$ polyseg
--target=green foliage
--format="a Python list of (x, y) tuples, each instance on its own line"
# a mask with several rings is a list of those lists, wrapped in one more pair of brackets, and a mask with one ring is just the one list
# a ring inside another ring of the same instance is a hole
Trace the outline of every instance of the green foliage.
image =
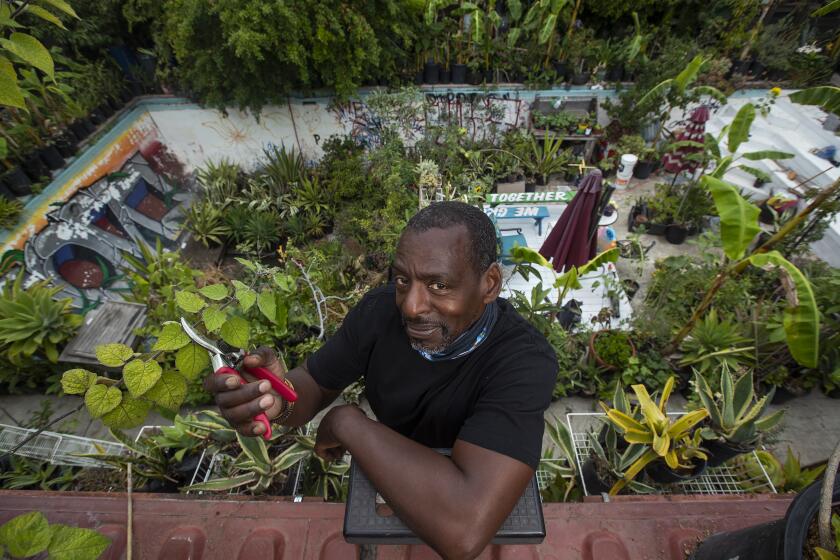
[(0, 354), (14, 366), (26, 366), (36, 360), (46, 360), (51, 363), (57, 363), (62, 345), (72, 337), (82, 321), (82, 316), (72, 312), (70, 299), (54, 300), (54, 296), (60, 291), (60, 287), (50, 287), (47, 282), (39, 282), (27, 288), (22, 287), (23, 275), (19, 274), (15, 280), (7, 282), (0, 294)]
[(630, 342), (626, 334), (614, 331), (604, 331), (595, 335), (593, 342), (593, 347), (595, 352), (598, 357), (609, 366), (620, 369), (625, 368), (628, 364), (633, 352)]
[(26, 489), (47, 491), (52, 490), (71, 490), (78, 476), (78, 469), (71, 467), (58, 466), (45, 461), (38, 461), (15, 455), (8, 457), (9, 465), (0, 475), (0, 488), (15, 490), (22, 490)]
[(690, 334), (684, 339), (680, 346), (683, 355), (680, 365), (694, 367), (702, 374), (724, 368), (736, 371), (751, 363), (754, 357), (755, 347), (747, 337), (743, 336), (741, 326), (736, 322), (720, 318), (716, 309), (712, 309), (704, 318), (697, 322)]
[(0, 526), (0, 547), (5, 547), (5, 552), (13, 558), (24, 558), (46, 553), (50, 559), (61, 560), (95, 560), (103, 553), (110, 543), (110, 539), (91, 529), (77, 528), (59, 524), (50, 524), (44, 515), (38, 511), (18, 515)]
[[(7, 229), (12, 229), (17, 223), (19, 217), (23, 210), (23, 205), (18, 199), (10, 200), (4, 197), (0, 197), (0, 230)], [(0, 155), (0, 159), (5, 159)]]
[(185, 220), (185, 226), (192, 234), (194, 238), (208, 248), (212, 245), (219, 246), (223, 241), (224, 237), (230, 233), (230, 227), (224, 223), (224, 209), (218, 206), (209, 200), (194, 203), (184, 212)]
[(725, 253), (731, 259), (740, 259), (744, 254), (746, 250), (760, 230), (758, 223), (759, 209), (744, 199), (733, 186), (719, 179), (706, 175), (700, 181), (711, 191), (721, 222), (721, 236)]
[(540, 492), (544, 501), (555, 502), (564, 502), (579, 499), (582, 493), (577, 484), (577, 476), (576, 461), (571, 434), (567, 426), (556, 418), (545, 420), (545, 430), (548, 436), (548, 442), (543, 448), (539, 469), (548, 475), (548, 479), (540, 488)]

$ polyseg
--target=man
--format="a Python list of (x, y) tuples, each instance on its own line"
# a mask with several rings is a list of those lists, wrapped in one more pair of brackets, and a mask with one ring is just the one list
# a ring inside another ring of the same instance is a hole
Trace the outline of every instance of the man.
[[(304, 363), (286, 374), (300, 397), (290, 412), (265, 381), (242, 385), (230, 376), (210, 376), (207, 382), (223, 415), (244, 435), (259, 435), (264, 427), (251, 419), (261, 411), (289, 426), (303, 425), (335, 400), (344, 388), (364, 375), (366, 382), (366, 396), (378, 421), (370, 420), (358, 407), (346, 405), (331, 408), (319, 423), (315, 450), (322, 458), (337, 459), (348, 450), (390, 507), (416, 534), (446, 558), (472, 558), (480, 554), (512, 510), (535, 471), (540, 459), (544, 412), (549, 405), (558, 365), (548, 342), (504, 300), (498, 299), (503, 275), (496, 261), (495, 227), (480, 209), (458, 202), (440, 202), (423, 209), (410, 220), (399, 241), (392, 269), (393, 283), (371, 290), (348, 314), (338, 332)], [(284, 373), (272, 350), (261, 349), (245, 358), (247, 366), (266, 366), (279, 376)], [(452, 447), (451, 459), (434, 452), (433, 447)]]

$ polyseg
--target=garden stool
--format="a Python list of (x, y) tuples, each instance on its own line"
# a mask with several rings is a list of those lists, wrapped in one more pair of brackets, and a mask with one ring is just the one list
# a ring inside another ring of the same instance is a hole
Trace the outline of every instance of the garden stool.
[[(375, 558), (375, 544), (422, 544), (421, 540), (394, 514), (384, 517), (376, 512), (376, 504), (377, 492), (360, 468), (352, 461), (350, 472), (350, 476), (343, 531), (347, 543), (363, 545), (362, 559)], [(543, 541), (546, 533), (541, 500), (535, 475), (526, 488), (522, 496), (491, 542), (495, 544), (538, 544)], [(451, 449), (437, 449), (437, 451), (449, 456)]]

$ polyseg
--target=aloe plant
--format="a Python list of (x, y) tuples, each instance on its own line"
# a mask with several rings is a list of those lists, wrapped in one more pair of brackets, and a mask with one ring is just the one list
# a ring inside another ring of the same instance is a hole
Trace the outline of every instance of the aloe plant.
[(658, 403), (654, 402), (644, 385), (633, 385), (632, 388), (639, 402), (639, 419), (616, 408), (610, 408), (604, 402), (600, 403), (610, 421), (630, 445), (638, 444), (643, 446), (643, 450), (610, 490), (610, 495), (615, 495), (635, 478), (648, 464), (661, 459), (673, 470), (694, 468), (694, 459), (706, 459), (707, 455), (699, 448), (701, 434), (693, 429), (708, 416), (707, 410), (702, 408), (688, 413), (674, 420), (666, 414), (666, 405), (675, 385), (675, 379), (672, 375), (666, 383)]
[(755, 396), (752, 372), (747, 373), (735, 382), (729, 368), (724, 366), (721, 370), (720, 383), (720, 394), (716, 396), (703, 376), (695, 371), (695, 386), (701, 402), (708, 412), (711, 425), (702, 430), (703, 438), (708, 439), (720, 439), (744, 447), (755, 445), (763, 434), (777, 426), (782, 418), (785, 411), (781, 410), (768, 415), (763, 415), (772, 398), (773, 391), (757, 400)]

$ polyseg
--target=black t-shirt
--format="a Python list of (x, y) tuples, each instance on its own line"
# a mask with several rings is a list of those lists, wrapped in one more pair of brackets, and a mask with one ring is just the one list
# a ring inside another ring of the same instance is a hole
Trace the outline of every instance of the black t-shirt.
[(318, 384), (327, 389), (341, 390), (364, 375), (366, 383), (366, 396), (378, 420), (398, 432), (426, 446), (450, 448), (459, 439), (504, 454), (536, 468), (540, 459), (543, 429), (543, 414), (549, 405), (558, 369), (555, 353), (541, 334), (515, 311), (506, 300), (498, 298), (499, 315), (488, 339), (468, 355), (457, 359), (433, 362), (427, 360), (411, 347), (395, 299), (395, 287), (390, 284), (370, 291), (348, 314), (336, 334), (307, 360), (308, 370)]

